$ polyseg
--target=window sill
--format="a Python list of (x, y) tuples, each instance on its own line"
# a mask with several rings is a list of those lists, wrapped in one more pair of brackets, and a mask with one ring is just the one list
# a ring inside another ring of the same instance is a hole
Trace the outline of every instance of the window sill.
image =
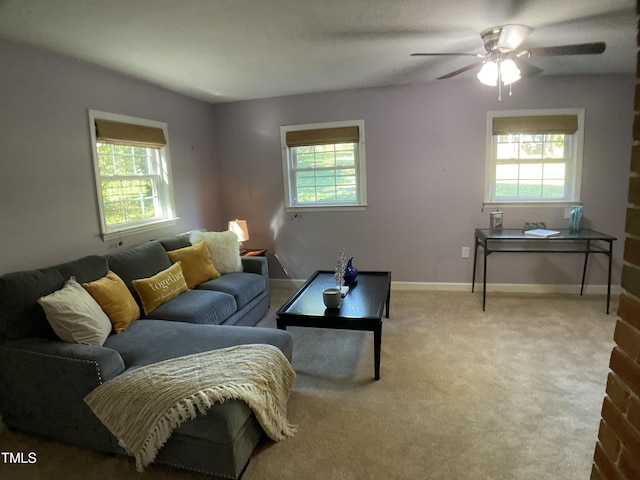
[(335, 205), (317, 206), (291, 206), (285, 207), (285, 212), (316, 212), (339, 211), (363, 211), (367, 209), (367, 204), (363, 205), (351, 205), (339, 206)]
[(538, 202), (511, 202), (506, 201), (502, 202), (483, 202), (484, 208), (538, 208), (542, 207), (555, 208), (563, 208), (572, 207), (578, 205), (582, 205), (582, 201), (578, 201)]
[(146, 232), (169, 226), (175, 225), (179, 219), (179, 217), (175, 217), (175, 218), (159, 220), (151, 223), (146, 223), (142, 225), (123, 227), (119, 229), (110, 231), (102, 234), (103, 241), (107, 241), (120, 238), (124, 236), (132, 235)]

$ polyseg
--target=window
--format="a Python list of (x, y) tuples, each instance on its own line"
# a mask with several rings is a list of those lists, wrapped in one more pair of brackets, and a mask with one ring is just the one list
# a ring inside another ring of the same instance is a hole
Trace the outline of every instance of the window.
[(281, 141), (283, 154), (283, 171), (285, 191), (285, 205), (288, 210), (317, 210), (362, 209), (366, 206), (365, 157), (364, 134), (364, 120), (344, 122), (335, 122), (319, 124), (287, 126), (281, 127)]
[(580, 200), (584, 114), (583, 108), (574, 110), (554, 110), (515, 112), (488, 112), (487, 152), (485, 191), (485, 205), (524, 204), (574, 204)]
[(125, 233), (135, 233), (174, 223), (176, 219), (174, 209), (167, 135), (167, 125), (163, 123), (90, 110), (89, 112), (97, 195), (101, 221), (102, 233), (105, 240), (119, 236)]

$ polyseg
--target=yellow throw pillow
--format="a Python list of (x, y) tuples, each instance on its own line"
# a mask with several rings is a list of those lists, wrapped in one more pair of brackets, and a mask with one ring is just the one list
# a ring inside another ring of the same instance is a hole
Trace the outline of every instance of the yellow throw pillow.
[(100, 306), (110, 319), (116, 333), (121, 333), (133, 321), (140, 318), (140, 309), (134, 298), (122, 279), (110, 270), (105, 277), (92, 282), (81, 284), (87, 290)]
[(188, 289), (180, 262), (176, 262), (170, 267), (149, 278), (134, 280), (133, 285), (140, 298), (145, 314), (148, 314), (156, 308), (174, 298)]
[(188, 289), (192, 289), (201, 283), (213, 279), (218, 278), (220, 275), (214, 266), (206, 243), (203, 241), (194, 245), (167, 252), (169, 257), (173, 263), (180, 262)]

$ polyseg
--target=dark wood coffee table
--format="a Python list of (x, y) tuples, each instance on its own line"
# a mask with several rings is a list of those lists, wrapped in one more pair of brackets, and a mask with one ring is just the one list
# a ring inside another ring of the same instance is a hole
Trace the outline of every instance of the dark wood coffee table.
[(336, 286), (333, 271), (316, 271), (294, 295), (276, 312), (278, 329), (284, 329), (288, 326), (292, 326), (369, 331), (374, 332), (374, 359), (375, 379), (380, 380), (380, 365), (382, 322), (382, 315), (389, 319), (391, 272), (359, 272), (356, 285), (351, 287), (338, 309), (327, 309), (323, 302), (322, 291), (327, 288)]

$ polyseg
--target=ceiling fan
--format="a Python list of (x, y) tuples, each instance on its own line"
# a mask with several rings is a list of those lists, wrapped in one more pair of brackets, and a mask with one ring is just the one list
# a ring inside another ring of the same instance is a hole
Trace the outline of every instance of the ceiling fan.
[[(606, 46), (605, 42), (598, 42), (558, 46), (531, 48), (519, 48), (534, 29), (525, 25), (511, 24), (489, 28), (481, 32), (480, 36), (484, 43), (485, 53), (414, 53), (410, 56), (470, 56), (478, 58), (476, 62), (442, 76), (437, 80), (450, 78), (477, 67), (483, 66), (477, 76), (481, 83), (492, 86), (499, 86), (498, 100), (502, 101), (502, 85), (510, 85), (520, 79), (523, 73), (527, 76), (534, 75), (543, 71), (521, 59), (549, 56), (600, 54), (605, 51)], [(514, 60), (518, 60), (520, 67), (519, 69)]]

